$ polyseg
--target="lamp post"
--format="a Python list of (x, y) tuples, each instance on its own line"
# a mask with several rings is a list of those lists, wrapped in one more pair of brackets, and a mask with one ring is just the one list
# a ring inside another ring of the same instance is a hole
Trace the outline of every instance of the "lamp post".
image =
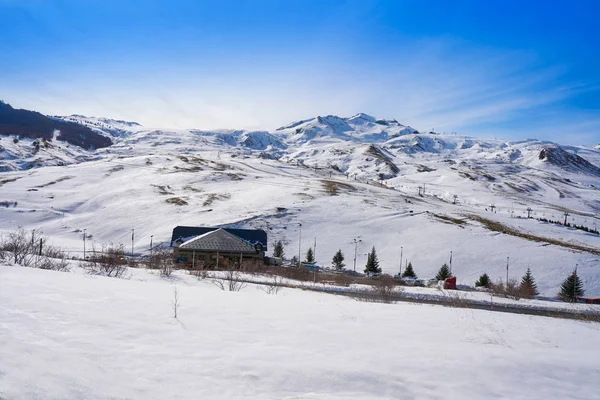
[(576, 293), (576, 284), (577, 274), (578, 262), (575, 267), (575, 270), (573, 276), (573, 292), (574, 296), (573, 298), (573, 302), (576, 302), (577, 298)]
[(150, 252), (152, 256), (153, 244), (153, 235), (151, 235), (150, 246)]
[(403, 254), (403, 246), (401, 246), (400, 264), (399, 267), (399, 275), (401, 275), (402, 262)]
[(132, 229), (132, 236), (131, 253), (132, 258), (134, 254), (134, 229)]
[(300, 267), (301, 253), (301, 234), (302, 224), (300, 223), (298, 223), (299, 227), (299, 240), (298, 257), (298, 267)]
[(354, 259), (354, 272), (356, 272), (356, 265), (357, 251), (357, 247), (359, 242), (362, 242), (362, 240), (357, 240), (355, 237), (354, 242), (355, 246)]

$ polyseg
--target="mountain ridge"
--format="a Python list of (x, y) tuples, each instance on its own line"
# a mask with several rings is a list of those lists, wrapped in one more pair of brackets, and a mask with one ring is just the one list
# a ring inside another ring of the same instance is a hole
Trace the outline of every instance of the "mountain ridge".
[[(19, 138), (39, 139), (64, 141), (83, 148), (100, 148), (109, 146), (113, 143), (111, 139), (98, 134), (86, 127), (76, 123), (65, 121), (55, 120), (38, 112), (22, 109), (16, 109), (6, 102), (0, 101), (0, 135), (7, 136), (13, 135)], [(58, 136), (54, 133), (58, 131)]]

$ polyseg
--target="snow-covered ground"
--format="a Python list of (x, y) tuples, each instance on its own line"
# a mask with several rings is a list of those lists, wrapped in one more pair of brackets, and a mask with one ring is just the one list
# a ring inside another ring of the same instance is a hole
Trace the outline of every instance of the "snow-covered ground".
[[(113, 146), (67, 158), (62, 167), (50, 162), (39, 168), (19, 169), (18, 146), (3, 138), (14, 157), (6, 161), (16, 171), (0, 173), (0, 201), (8, 206), (0, 208), (0, 232), (22, 227), (44, 231), (51, 241), (76, 255), (83, 251), (82, 231), (86, 228), (88, 248), (110, 242), (131, 246), (131, 232), (135, 229), (135, 253), (148, 252), (151, 234), (155, 243), (169, 243), (171, 231), (176, 225), (225, 226), (266, 229), (270, 243), (282, 239), (288, 258), (298, 254), (299, 243), (301, 256), (316, 242), (317, 262), (327, 266), (338, 249), (344, 251), (347, 267), (353, 269), (356, 239), (356, 270), (363, 271), (367, 253), (375, 245), (383, 271), (394, 274), (410, 260), (420, 278), (430, 278), (453, 254), (452, 268), (460, 283), (472, 285), (484, 271), (494, 280), (505, 277), (508, 257), (510, 277), (519, 279), (530, 266), (543, 296), (555, 296), (562, 282), (576, 266), (588, 295), (600, 295), (600, 236), (584, 231), (525, 218), (529, 207), (533, 217), (562, 220), (566, 211), (570, 222), (600, 230), (600, 177), (592, 167), (600, 165), (600, 151), (584, 147), (562, 146), (557, 157), (540, 159), (541, 152), (557, 145), (533, 139), (511, 142), (418, 132), (393, 120), (380, 120), (361, 114), (350, 118), (320, 117), (294, 123), (274, 132), (174, 130), (145, 130), (133, 123), (75, 116), (82, 124), (103, 124), (122, 131)], [(484, 217), (520, 232), (590, 249), (586, 252), (543, 241), (533, 241), (490, 230), (471, 217)], [(425, 196), (418, 194), (424, 185)], [(375, 185), (380, 179), (386, 186)]]
[[(17, 267), (0, 267), (0, 397), (8, 399), (190, 399), (229, 399), (250, 398), (275, 399), (591, 399), (597, 397), (600, 350), (596, 343), (600, 333), (598, 325), (567, 320), (421, 305), (361, 303), (348, 298), (290, 289), (271, 296), (251, 285), (238, 292), (223, 292), (208, 281), (176, 273), (169, 279), (144, 271), (136, 271), (129, 280)], [(175, 286), (179, 297), (178, 319), (173, 318), (172, 300)]]

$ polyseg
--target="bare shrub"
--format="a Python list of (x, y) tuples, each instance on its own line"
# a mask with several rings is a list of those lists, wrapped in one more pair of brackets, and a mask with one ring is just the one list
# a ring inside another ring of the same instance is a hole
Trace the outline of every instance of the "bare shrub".
[(16, 264), (28, 267), (33, 266), (36, 254), (35, 247), (39, 240), (35, 231), (31, 231), (30, 235), (24, 228), (20, 227), (4, 235), (0, 243), (0, 250), (13, 253), (13, 262)]
[(297, 280), (302, 281), (313, 281), (313, 274), (308, 268), (304, 267), (297, 268), (299, 267), (291, 267), (285, 269), (285, 277), (289, 279)]
[(273, 275), (270, 280), (266, 285), (260, 288), (268, 294), (272, 294), (277, 295), (280, 290), (282, 286), (283, 282), (283, 278), (279, 276)]
[(459, 308), (470, 308), (471, 303), (464, 294), (462, 296), (460, 293), (451, 291), (443, 292), (442, 288), (438, 288), (440, 292), (444, 293), (442, 305), (446, 307)]
[(64, 256), (61, 258), (52, 258), (44, 256), (39, 258), (36, 264), (37, 268), (49, 270), (53, 270), (57, 271), (66, 272), (70, 271), (70, 267)]
[(519, 300), (523, 297), (524, 291), (517, 281), (516, 279), (512, 278), (507, 281), (506, 286), (506, 295), (510, 298), (517, 300)]
[(490, 284), (491, 292), (495, 295), (500, 297), (511, 298), (509, 299), (519, 300), (524, 297), (527, 297), (524, 288), (519, 285), (516, 279), (511, 278), (505, 283), (500, 279), (494, 283)]
[(214, 284), (222, 290), (227, 291), (238, 292), (242, 290), (246, 286), (246, 282), (241, 279), (241, 273), (236, 270), (231, 269), (226, 271), (225, 272), (225, 276), (222, 278), (216, 278), (212, 280), (213, 285)]
[(123, 244), (116, 245), (112, 244), (105, 245), (104, 244), (100, 253), (94, 251), (93, 256), (89, 258), (89, 261), (84, 264), (84, 268), (91, 274), (104, 275), (104, 276), (122, 278), (127, 270), (127, 261), (125, 256), (125, 252)]
[(269, 270), (269, 268), (265, 266), (263, 260), (255, 259), (243, 259), (241, 264), (240, 269), (246, 272), (253, 274), (259, 274)]
[(375, 291), (372, 287), (370, 288), (363, 288), (349, 293), (348, 296), (358, 301), (365, 302), (379, 302), (379, 301), (375, 293)]
[(395, 279), (388, 275), (382, 275), (375, 283), (372, 287), (359, 290), (352, 292), (351, 297), (359, 301), (385, 303), (392, 303), (397, 299), (401, 297), (405, 288), (399, 287)]
[(193, 271), (193, 273), (197, 278), (199, 280), (205, 280), (208, 276), (208, 271), (204, 270), (196, 270), (198, 271)]
[(171, 303), (173, 308), (174, 316), (174, 318), (178, 319), (178, 309), (180, 305), (179, 297), (177, 288), (175, 285), (173, 292), (173, 299)]
[(161, 276), (170, 277), (174, 269), (174, 261), (172, 252), (167, 248), (155, 250), (148, 260), (148, 268), (152, 269), (156, 269), (160, 270)]
[[(36, 267), (44, 269), (63, 271), (68, 271), (69, 267), (66, 261), (64, 252), (58, 247), (46, 244), (47, 238), (39, 231), (33, 230), (29, 232), (20, 227), (15, 230), (4, 235), (0, 240), (0, 247), (1, 259), (12, 259), (15, 264), (27, 267)], [(12, 252), (12, 257), (9, 256)]]
[(335, 285), (348, 287), (354, 280), (353, 278), (347, 275), (343, 274), (336, 274), (334, 278)]
[(382, 275), (377, 281), (373, 288), (377, 297), (381, 302), (386, 303), (391, 303), (398, 294), (399, 292), (396, 291), (397, 282), (392, 276), (388, 275)]
[(64, 251), (59, 247), (52, 245), (44, 245), (42, 249), (42, 254), (47, 257), (57, 259), (63, 259), (66, 257)]

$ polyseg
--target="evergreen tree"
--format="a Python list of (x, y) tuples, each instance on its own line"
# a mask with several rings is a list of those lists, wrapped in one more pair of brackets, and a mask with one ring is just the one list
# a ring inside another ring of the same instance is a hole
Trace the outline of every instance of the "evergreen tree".
[(281, 240), (279, 240), (275, 242), (274, 245), (273, 257), (282, 258), (283, 260), (284, 255), (284, 251), (283, 244)]
[(481, 275), (478, 281), (476, 281), (475, 286), (478, 287), (484, 287), (489, 288), (491, 283), (489, 276), (488, 277), (487, 273), (485, 273)]
[(377, 274), (382, 272), (381, 267), (380, 269), (379, 264), (375, 248), (373, 245), (372, 251), (368, 254), (367, 264), (366, 264), (364, 272), (368, 274), (369, 273), (373, 273)]
[(340, 248), (335, 254), (333, 257), (332, 263), (334, 267), (337, 271), (339, 271), (343, 270), (345, 266), (344, 262), (343, 262), (345, 258)]
[(438, 272), (435, 278), (439, 281), (441, 280), (445, 280), (447, 278), (451, 277), (450, 269), (446, 263), (444, 263)]
[(525, 297), (532, 297), (538, 295), (539, 291), (537, 289), (537, 285), (531, 273), (530, 268), (528, 268), (526, 273), (523, 277), (520, 286), (522, 292)]
[(581, 296), (584, 294), (583, 285), (580, 279), (577, 274), (576, 268), (571, 275), (563, 282), (561, 286), (561, 290), (558, 296), (560, 300), (571, 302), (575, 302), (577, 296)]
[(315, 262), (314, 255), (312, 248), (309, 248), (306, 254), (305, 258), (305, 262), (311, 264), (312, 264)]
[(409, 262), (408, 265), (405, 270), (402, 274), (402, 278), (407, 278), (405, 277), (412, 278), (417, 278), (417, 276), (415, 273), (411, 262)]

